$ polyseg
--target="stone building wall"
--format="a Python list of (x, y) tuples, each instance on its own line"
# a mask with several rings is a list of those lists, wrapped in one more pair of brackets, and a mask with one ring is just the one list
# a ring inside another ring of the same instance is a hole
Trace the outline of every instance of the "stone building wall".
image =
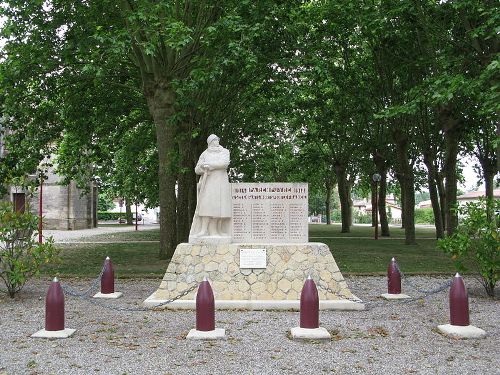
[[(97, 190), (93, 188), (93, 184), (89, 184), (88, 192), (78, 188), (75, 182), (71, 181), (68, 185), (60, 185), (61, 180), (59, 176), (49, 169), (48, 179), (44, 181), (43, 187), (42, 206), (42, 212), (44, 228), (49, 229), (69, 230), (88, 229), (92, 228), (96, 226), (96, 216), (94, 212), (97, 198)], [(31, 203), (32, 211), (38, 215), (39, 203), (39, 188), (34, 195)]]

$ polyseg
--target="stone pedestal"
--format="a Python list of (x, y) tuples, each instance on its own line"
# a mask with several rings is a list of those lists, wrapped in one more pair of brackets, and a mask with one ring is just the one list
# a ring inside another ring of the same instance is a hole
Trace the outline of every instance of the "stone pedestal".
[[(320, 309), (361, 310), (365, 307), (358, 298), (351, 293), (328, 247), (323, 243), (257, 244), (248, 243), (234, 244), (190, 244), (184, 243), (178, 245), (158, 290), (145, 300), (144, 306), (153, 307), (167, 300), (175, 297), (195, 283), (200, 283), (205, 275), (210, 281), (215, 295), (215, 305), (217, 309), (249, 309), (253, 310), (274, 309), (299, 310), (300, 294), (306, 278), (310, 274), (317, 284), (320, 301)], [(240, 249), (253, 249), (267, 249), (266, 269), (240, 269)], [(163, 307), (174, 309), (195, 309), (195, 290), (180, 299)]]

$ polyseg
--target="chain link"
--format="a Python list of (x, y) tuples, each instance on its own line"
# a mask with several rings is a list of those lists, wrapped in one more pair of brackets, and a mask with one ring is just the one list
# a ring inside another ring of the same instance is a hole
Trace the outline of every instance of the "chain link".
[[(338, 290), (334, 290), (322, 284), (327, 282), (323, 280), (319, 279), (317, 284), (319, 288), (325, 291), (343, 299), (353, 302), (365, 305), (365, 310), (370, 310), (375, 307), (387, 304), (387, 301), (364, 301), (348, 296), (340, 291), (340, 286)], [(423, 290), (419, 289), (418, 291), (423, 294), (419, 296), (405, 299), (396, 300), (393, 302), (405, 303), (409, 303), (425, 299), (433, 295), (441, 292), (451, 287), (452, 282), (451, 280), (433, 289), (429, 290)]]
[(451, 286), (452, 281), (448, 281), (435, 288), (429, 290), (420, 288), (412, 282), (410, 281), (409, 277), (404, 274), (400, 269), (398, 264), (396, 262), (395, 267), (396, 265), (396, 269), (400, 274), (401, 278), (404, 279), (406, 284), (411, 288), (416, 291), (425, 295), (430, 295), (438, 293), (446, 289)]
[[(184, 290), (174, 297), (158, 304), (150, 308), (144, 307), (133, 307), (113, 306), (92, 298), (88, 294), (96, 288), (106, 268), (106, 263), (104, 263), (99, 276), (93, 280), (91, 285), (87, 290), (80, 292), (70, 287), (61, 284), (63, 291), (70, 296), (76, 297), (98, 306), (115, 311), (127, 311), (132, 312), (158, 310), (162, 307), (167, 305), (187, 295), (197, 288), (199, 283), (195, 282), (188, 288)], [(388, 301), (364, 301), (351, 295), (350, 296), (342, 292), (340, 286), (335, 291), (329, 287), (327, 282), (318, 277), (318, 287), (328, 293), (345, 300), (364, 305), (366, 310), (370, 310), (377, 306), (386, 304)], [(433, 289), (428, 290), (419, 288), (411, 282), (407, 276), (405, 276), (396, 264), (397, 269), (401, 276), (410, 287), (423, 295), (416, 297), (398, 300), (397, 301), (401, 303), (409, 303), (428, 298), (432, 295), (439, 293), (451, 287), (452, 282), (451, 280)], [(242, 272), (236, 272), (232, 277), (238, 276)], [(216, 274), (221, 271), (216, 270), (212, 272)], [(339, 270), (334, 273), (341, 273)], [(280, 280), (285, 278), (284, 275)]]
[(63, 290), (64, 290), (70, 295), (77, 297), (82, 297), (86, 296), (92, 291), (96, 288), (100, 281), (104, 272), (105, 272), (107, 265), (107, 263), (105, 262), (100, 272), (99, 276), (96, 277), (92, 282), (90, 286), (86, 291), (80, 292), (75, 289), (68, 286), (63, 286)]
[(157, 310), (161, 307), (171, 303), (187, 295), (191, 292), (198, 287), (198, 283), (194, 283), (193, 285), (186, 289), (176, 296), (170, 299), (156, 305), (151, 308), (143, 307), (133, 307), (115, 306), (107, 304), (102, 301), (97, 300), (85, 295), (74, 293), (71, 288), (67, 287), (63, 285), (62, 287), (63, 291), (69, 295), (79, 298), (85, 301), (90, 303), (110, 310), (123, 312), (124, 311), (132, 312)]

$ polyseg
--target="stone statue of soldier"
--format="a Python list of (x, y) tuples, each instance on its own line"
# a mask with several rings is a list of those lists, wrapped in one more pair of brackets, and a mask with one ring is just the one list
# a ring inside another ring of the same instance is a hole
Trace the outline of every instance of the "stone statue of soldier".
[(197, 205), (191, 228), (189, 239), (189, 243), (200, 243), (204, 242), (219, 243), (227, 243), (231, 242), (230, 226), (231, 220), (231, 197), (230, 186), (227, 173), (227, 168), (230, 162), (230, 152), (219, 144), (219, 138), (212, 133), (207, 139), (208, 147), (200, 156), (195, 169), (195, 173), (201, 176), (197, 186)]

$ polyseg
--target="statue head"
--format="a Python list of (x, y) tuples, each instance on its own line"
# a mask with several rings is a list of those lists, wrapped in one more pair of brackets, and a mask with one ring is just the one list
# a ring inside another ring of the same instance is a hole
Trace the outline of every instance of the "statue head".
[(211, 134), (207, 139), (207, 143), (210, 147), (211, 143), (215, 140), (217, 140), (217, 142), (216, 146), (218, 145), (219, 137), (214, 134)]

